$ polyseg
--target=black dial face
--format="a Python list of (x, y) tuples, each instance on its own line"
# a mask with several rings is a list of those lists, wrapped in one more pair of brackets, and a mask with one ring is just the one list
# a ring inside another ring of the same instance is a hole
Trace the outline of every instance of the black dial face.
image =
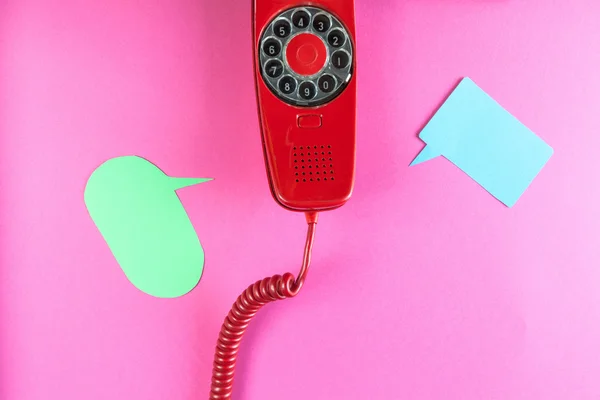
[[(262, 78), (273, 93), (285, 102), (298, 106), (311, 107), (322, 105), (336, 98), (345, 88), (352, 78), (353, 73), (354, 51), (350, 35), (340, 20), (330, 13), (317, 7), (297, 7), (285, 11), (275, 17), (269, 24), (262, 34), (260, 42), (260, 61)], [(319, 71), (311, 75), (302, 75), (296, 72), (288, 62), (286, 51), (289, 43), (297, 36), (303, 34), (315, 35), (322, 41), (326, 54), (325, 63)]]

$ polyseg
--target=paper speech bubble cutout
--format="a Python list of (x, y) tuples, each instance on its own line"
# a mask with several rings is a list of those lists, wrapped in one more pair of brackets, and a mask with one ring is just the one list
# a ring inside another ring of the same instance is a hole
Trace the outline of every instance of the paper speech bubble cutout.
[(181, 296), (192, 290), (198, 283), (202, 275), (204, 263), (204, 251), (191, 222), (175, 190), (211, 180), (204, 178), (179, 178), (167, 176), (157, 167), (145, 159), (135, 156), (111, 158), (96, 169), (89, 178), (85, 188), (84, 200), (90, 215), (123, 271), (131, 283), (140, 290), (150, 295), (162, 298), (171, 298)]
[(413, 166), (441, 155), (456, 165), (500, 201), (510, 207), (516, 203), (553, 154), (553, 149), (482, 90), (470, 78), (464, 78), (420, 133), (419, 137), (426, 143), (426, 147), (420, 152), (410, 165)]

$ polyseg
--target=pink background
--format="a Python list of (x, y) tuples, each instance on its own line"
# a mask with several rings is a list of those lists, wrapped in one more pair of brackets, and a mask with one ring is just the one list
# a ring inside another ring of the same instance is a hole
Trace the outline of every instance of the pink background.
[[(600, 399), (600, 227), (598, 171), (600, 167), (600, 2), (596, 0), (551, 1), (547, 0), (357, 0), (359, 63), (359, 138), (356, 192), (350, 204), (321, 218), (311, 273), (304, 291), (296, 300), (271, 305), (258, 316), (243, 344), (235, 399)], [(3, 400), (206, 399), (216, 334), (233, 300), (250, 283), (270, 274), (297, 270), (305, 232), (303, 217), (280, 209), (269, 196), (262, 159), (252, 79), (249, 0), (53, 1), (7, 0), (0, 2), (0, 396)], [(179, 192), (208, 255), (203, 278), (194, 292), (176, 300), (159, 300), (140, 293), (126, 280), (83, 206), (83, 184), (96, 166), (110, 157), (129, 154), (148, 157), (170, 175), (212, 177), (217, 180)], [(406, 166), (423, 146), (416, 133), (457, 82), (467, 74), (553, 147), (556, 154), (513, 209), (507, 209), (443, 157), (411, 169)]]

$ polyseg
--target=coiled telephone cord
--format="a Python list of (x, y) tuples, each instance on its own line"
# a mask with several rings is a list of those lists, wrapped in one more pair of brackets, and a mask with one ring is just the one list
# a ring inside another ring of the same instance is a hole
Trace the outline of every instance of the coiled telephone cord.
[(308, 225), (308, 230), (301, 269), (296, 278), (290, 273), (286, 273), (282, 276), (277, 275), (260, 280), (249, 286), (238, 298), (223, 323), (219, 336), (214, 357), (212, 379), (210, 395), (209, 400), (230, 400), (232, 395), (236, 363), (238, 354), (243, 336), (256, 313), (266, 304), (276, 301), (294, 297), (298, 294), (304, 283), (309, 268), (318, 215), (316, 212), (307, 212), (306, 217)]

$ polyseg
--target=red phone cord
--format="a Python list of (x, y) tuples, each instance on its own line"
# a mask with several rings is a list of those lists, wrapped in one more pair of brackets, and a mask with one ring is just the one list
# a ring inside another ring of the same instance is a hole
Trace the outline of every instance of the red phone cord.
[(263, 306), (274, 301), (295, 297), (303, 286), (310, 263), (312, 249), (318, 216), (316, 212), (305, 213), (308, 224), (308, 230), (301, 269), (296, 279), (291, 273), (286, 273), (282, 276), (277, 275), (263, 279), (249, 286), (238, 298), (232, 307), (223, 324), (219, 335), (214, 358), (211, 390), (209, 400), (232, 399), (232, 393), (236, 362), (241, 340), (252, 319)]

